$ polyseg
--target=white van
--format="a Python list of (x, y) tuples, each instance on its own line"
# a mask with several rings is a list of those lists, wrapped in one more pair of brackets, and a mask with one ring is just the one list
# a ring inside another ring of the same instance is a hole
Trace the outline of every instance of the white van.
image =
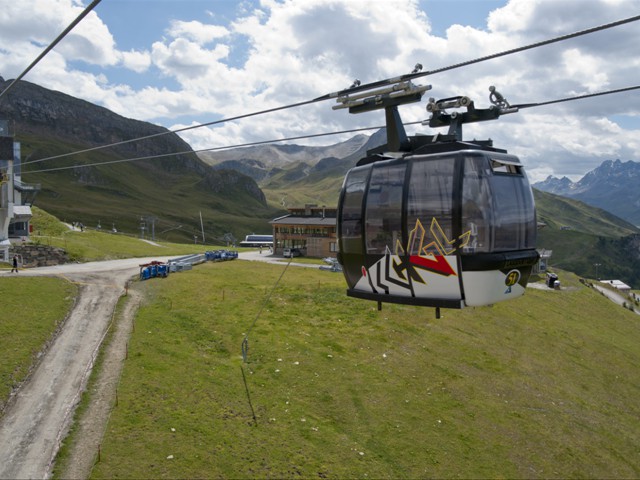
[(297, 248), (285, 248), (283, 251), (283, 256), (286, 258), (291, 258), (301, 256), (301, 251)]

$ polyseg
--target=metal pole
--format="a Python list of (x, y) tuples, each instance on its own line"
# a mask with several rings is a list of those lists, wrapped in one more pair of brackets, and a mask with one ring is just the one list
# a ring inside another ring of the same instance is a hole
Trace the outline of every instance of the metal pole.
[(200, 220), (201, 224), (202, 238), (202, 243), (205, 244), (205, 235), (204, 231), (202, 215), (201, 210), (200, 212)]

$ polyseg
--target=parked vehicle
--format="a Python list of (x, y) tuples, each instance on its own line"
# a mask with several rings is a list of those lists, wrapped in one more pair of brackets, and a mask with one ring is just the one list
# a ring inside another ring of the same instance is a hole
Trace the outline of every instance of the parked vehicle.
[(335, 261), (330, 265), (323, 265), (318, 268), (321, 270), (335, 272), (342, 272), (342, 266), (336, 261)]
[(298, 257), (302, 255), (302, 253), (300, 249), (296, 248), (285, 248), (283, 251), (283, 255), (285, 258), (289, 258)]

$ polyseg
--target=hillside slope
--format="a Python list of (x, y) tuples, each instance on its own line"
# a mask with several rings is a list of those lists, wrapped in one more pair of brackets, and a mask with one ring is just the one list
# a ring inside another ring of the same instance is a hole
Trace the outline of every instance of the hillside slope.
[[(446, 311), (441, 319), (433, 319), (433, 309), (386, 304), (381, 312), (368, 302), (344, 296), (344, 279), (313, 269), (289, 269), (250, 336), (247, 360), (242, 364), (239, 341), (265, 299), (255, 293), (268, 291), (281, 275), (281, 268), (250, 262), (208, 264), (156, 284), (139, 284), (155, 301), (144, 302), (138, 313), (118, 391), (119, 405), (113, 411), (101, 447), (102, 460), (92, 470), (96, 478), (137, 477), (201, 478), (614, 478), (636, 478), (640, 472), (638, 415), (640, 388), (640, 340), (639, 317), (580, 284), (572, 275), (560, 275), (564, 290), (528, 290), (523, 298), (483, 308)], [(218, 292), (227, 289), (223, 302)]]
[(581, 201), (550, 193), (544, 192), (534, 188), (533, 190), (537, 210), (538, 220), (543, 222), (552, 229), (570, 229), (594, 235), (608, 237), (620, 237), (633, 234), (640, 233), (640, 229), (629, 222), (603, 209), (591, 206)]
[[(593, 265), (597, 263), (602, 266), (599, 273), (608, 277), (621, 279), (640, 288), (640, 251), (635, 247), (640, 230), (631, 223), (602, 209), (590, 206), (583, 202), (534, 189), (538, 219), (546, 225), (539, 233), (538, 247), (554, 251), (551, 263), (586, 276), (596, 276)], [(270, 204), (280, 207), (299, 206), (309, 203), (336, 207), (344, 175), (370, 149), (386, 142), (386, 130), (380, 130), (369, 138), (367, 143), (346, 158), (326, 157), (310, 163), (290, 162), (285, 168), (261, 169), (260, 184)], [(242, 149), (227, 152), (228, 158), (237, 157), (236, 166), (245, 165), (250, 170), (260, 160), (243, 158), (250, 154)], [(256, 147), (251, 154), (259, 158), (260, 147)], [(301, 152), (305, 147), (291, 147), (292, 151)], [(231, 159), (226, 164), (232, 166)]]
[(538, 219), (546, 224), (538, 233), (537, 247), (553, 251), (550, 264), (590, 278), (620, 279), (636, 288), (640, 288), (640, 229), (604, 210), (590, 206), (580, 201), (544, 192), (534, 189)]
[(386, 143), (386, 130), (382, 129), (370, 136), (359, 134), (345, 141), (325, 146), (308, 146), (289, 144), (262, 145), (224, 150), (215, 152), (201, 152), (197, 154), (203, 161), (217, 169), (229, 169), (237, 171), (253, 178), (264, 192), (269, 204), (276, 208), (287, 206), (298, 206), (310, 203), (321, 205), (336, 206), (343, 177), (368, 150)]
[[(122, 117), (106, 109), (61, 93), (49, 90), (27, 82), (19, 82), (0, 102), (0, 113), (11, 122), (15, 140), (21, 143), (23, 163), (23, 181), (42, 184), (42, 191), (36, 199), (36, 205), (66, 221), (81, 221), (87, 225), (97, 225), (99, 221), (104, 227), (135, 232), (140, 230), (141, 218), (155, 218), (156, 232), (171, 229), (170, 238), (192, 238), (201, 230), (198, 213), (202, 212), (205, 229), (213, 239), (231, 231), (237, 238), (258, 229), (268, 228), (267, 221), (275, 212), (268, 207), (263, 193), (253, 180), (235, 171), (214, 171), (199, 159), (183, 139), (159, 126)], [(143, 140), (41, 162), (40, 159), (141, 137), (149, 137)], [(163, 154), (160, 158), (131, 161), (127, 160)], [(0, 82), (0, 89), (5, 88), (9, 82)], [(96, 163), (105, 163), (99, 166), (84, 166)]]

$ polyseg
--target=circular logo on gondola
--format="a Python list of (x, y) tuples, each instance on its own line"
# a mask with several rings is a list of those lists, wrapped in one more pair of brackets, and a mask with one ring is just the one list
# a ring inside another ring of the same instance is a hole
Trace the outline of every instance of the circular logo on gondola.
[(505, 278), (505, 285), (510, 287), (511, 286), (515, 285), (520, 280), (521, 274), (518, 270), (515, 269), (508, 272)]

